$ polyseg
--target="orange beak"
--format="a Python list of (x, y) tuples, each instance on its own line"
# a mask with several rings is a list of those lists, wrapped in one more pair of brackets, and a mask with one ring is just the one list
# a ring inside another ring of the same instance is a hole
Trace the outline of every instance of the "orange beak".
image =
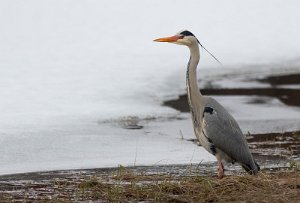
[(180, 40), (180, 36), (170, 36), (172, 37), (167, 37), (155, 39), (154, 41), (159, 42), (176, 42), (179, 38)]

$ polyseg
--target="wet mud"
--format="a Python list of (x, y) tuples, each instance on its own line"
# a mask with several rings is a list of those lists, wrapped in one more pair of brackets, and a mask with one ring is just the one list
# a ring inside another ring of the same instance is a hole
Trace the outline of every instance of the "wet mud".
[(251, 135), (247, 136), (248, 144), (249, 142), (250, 149), (252, 149), (252, 153), (260, 156), (261, 157), (266, 156), (267, 158), (270, 157), (276, 157), (280, 159), (285, 158), (283, 159), (292, 160), (296, 160), (300, 161), (300, 131), (295, 132), (273, 133)]
[[(105, 184), (114, 185), (127, 184), (128, 187), (132, 186), (130, 180), (134, 180), (134, 174), (139, 174), (143, 177), (146, 177), (145, 181), (140, 182), (139, 184), (149, 184), (153, 178), (158, 179), (152, 182), (165, 181), (166, 177), (175, 181), (185, 177), (194, 177), (196, 178), (211, 177), (217, 181), (217, 164), (213, 163), (183, 165), (157, 166), (122, 167), (116, 168), (93, 169), (81, 170), (70, 170), (43, 172), (39, 172), (0, 176), (0, 200), (7, 202), (63, 202), (72, 200), (71, 202), (85, 198), (86, 197), (81, 195), (84, 194), (86, 189), (92, 188), (94, 184), (96, 184), (95, 180), (99, 180), (104, 187)], [(269, 168), (262, 166), (263, 176), (267, 174), (274, 174), (287, 173), (292, 175), (298, 173), (297, 170), (290, 167), (276, 165), (275, 167)], [(225, 172), (226, 176), (238, 177), (246, 173), (236, 164), (234, 165), (225, 165)], [(115, 177), (122, 177), (121, 181)], [(100, 187), (100, 191), (105, 188)]]

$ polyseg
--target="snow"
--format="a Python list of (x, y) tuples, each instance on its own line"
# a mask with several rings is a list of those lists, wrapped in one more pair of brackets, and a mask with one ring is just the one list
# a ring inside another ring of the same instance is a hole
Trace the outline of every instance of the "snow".
[[(225, 73), (243, 73), (249, 71), (260, 72), (253, 67), (264, 67), (264, 71), (271, 71), (275, 63), (279, 66), (278, 70), (287, 69), (292, 65), (299, 64), (300, 43), (299, 38), (300, 3), (296, 1), (240, 1), (234, 0), (230, 2), (210, 1), (140, 1), (136, 0), (122, 1), (113, 0), (109, 1), (49, 0), (44, 1), (34, 0), (23, 2), (12, 0), (2, 0), (0, 4), (0, 99), (0, 174), (42, 170), (95, 167), (109, 167), (119, 165), (149, 165), (153, 164), (194, 163), (215, 160), (207, 152), (191, 143), (180, 139), (179, 128), (188, 129), (189, 136), (193, 136), (189, 119), (179, 120), (173, 119), (184, 116), (173, 109), (159, 105), (164, 99), (175, 97), (184, 91), (185, 81), (185, 69), (188, 57), (188, 50), (184, 47), (152, 42), (154, 38), (171, 35), (183, 29), (188, 29), (194, 33), (205, 47), (221, 60), (224, 66), (220, 67), (209, 55), (203, 52), (199, 72), (201, 78), (206, 76), (218, 78)], [(148, 123), (140, 130), (127, 130), (106, 121), (116, 121), (131, 116), (135, 116), (142, 119), (151, 118), (162, 118), (167, 120), (155, 120)], [(299, 116), (298, 108), (293, 115), (286, 112), (284, 107), (278, 107), (277, 118), (291, 120)], [(233, 113), (243, 122), (249, 115), (249, 120), (259, 121), (270, 118), (262, 117), (258, 118), (241, 111)], [(224, 99), (225, 104), (230, 108), (233, 103)], [(234, 102), (243, 102), (243, 98), (236, 98)]]

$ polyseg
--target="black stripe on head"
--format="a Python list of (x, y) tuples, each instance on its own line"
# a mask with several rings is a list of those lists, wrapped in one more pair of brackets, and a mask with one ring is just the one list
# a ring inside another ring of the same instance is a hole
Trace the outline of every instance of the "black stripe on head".
[(187, 36), (194, 36), (195, 37), (190, 31), (184, 30), (186, 31), (182, 31), (180, 34), (180, 35)]

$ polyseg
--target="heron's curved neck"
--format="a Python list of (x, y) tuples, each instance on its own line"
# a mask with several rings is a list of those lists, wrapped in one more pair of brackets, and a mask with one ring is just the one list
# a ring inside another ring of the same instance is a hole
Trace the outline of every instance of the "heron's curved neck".
[(197, 105), (195, 103), (200, 103), (203, 97), (201, 93), (200, 92), (197, 82), (197, 66), (199, 62), (200, 58), (199, 46), (197, 45), (190, 47), (190, 58), (187, 69), (186, 82), (188, 94), (189, 103), (190, 107)]
[(200, 111), (203, 104), (204, 103), (202, 94), (200, 92), (197, 82), (197, 73), (196, 69), (200, 59), (199, 47), (197, 43), (195, 46), (189, 47), (190, 49), (190, 58), (187, 69), (186, 81), (188, 97), (188, 101), (193, 121), (194, 129), (199, 129), (199, 128), (201, 124), (199, 115), (201, 115)]

